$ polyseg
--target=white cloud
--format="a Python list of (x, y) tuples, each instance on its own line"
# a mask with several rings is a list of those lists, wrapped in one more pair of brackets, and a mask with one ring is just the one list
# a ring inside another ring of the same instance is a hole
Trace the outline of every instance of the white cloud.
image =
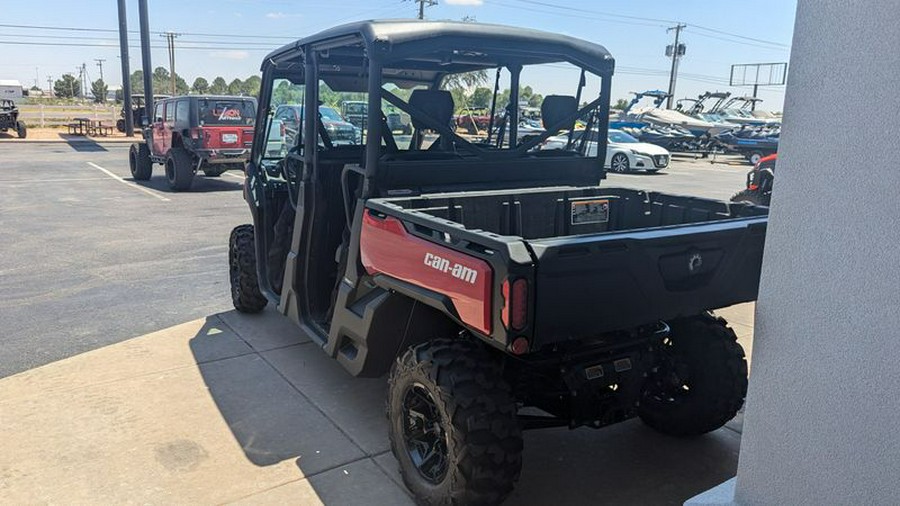
[(445, 3), (449, 5), (475, 6), (483, 5), (484, 0), (445, 0)]
[(282, 19), (288, 16), (284, 13), (279, 11), (280, 12), (270, 12), (265, 15), (266, 18), (273, 19)]
[(209, 53), (211, 57), (216, 58), (222, 59), (237, 60), (243, 60), (249, 58), (249, 52), (245, 50), (224, 50), (222, 51), (214, 51)]

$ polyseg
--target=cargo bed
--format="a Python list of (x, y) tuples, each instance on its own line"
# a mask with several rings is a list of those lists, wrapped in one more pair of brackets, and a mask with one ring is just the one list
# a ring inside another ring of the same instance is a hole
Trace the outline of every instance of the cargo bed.
[(478, 192), (369, 200), (367, 208), (399, 219), (409, 233), (490, 264), (493, 288), (488, 302), (494, 320), (493, 333), (504, 330), (498, 314), (504, 303), (501, 291), (504, 280), (518, 276), (530, 278), (530, 316), (527, 330), (535, 345), (586, 337), (688, 315), (755, 299), (757, 294), (768, 208), (630, 189), (593, 187), (500, 192)]

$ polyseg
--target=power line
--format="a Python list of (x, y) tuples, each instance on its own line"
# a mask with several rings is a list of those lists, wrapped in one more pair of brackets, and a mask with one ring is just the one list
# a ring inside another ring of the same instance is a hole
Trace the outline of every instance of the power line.
[[(53, 42), (32, 42), (10, 41), (0, 41), (0, 44), (15, 45), (38, 46), (53, 46), (76, 47), (96, 47), (113, 49), (117, 49), (117, 46), (110, 44), (71, 43)], [(191, 50), (217, 50), (236, 49), (238, 48), (207, 46), (187, 46), (181, 45), (178, 49)], [(242, 50), (251, 51), (271, 52), (274, 48), (241, 48)], [(153, 45), (151, 49), (167, 49), (167, 46)], [(129, 44), (129, 48), (140, 48), (140, 44)]]
[[(0, 24), (0, 28), (9, 28), (32, 29), (67, 31), (87, 32), (110, 33), (118, 33), (118, 30), (113, 29), (75, 27), (53, 26), (26, 25), (8, 24)], [(291, 41), (296, 40), (296, 37), (282, 36), (272, 36), (229, 34), (228, 38), (270, 39), (278, 39)], [(202, 33), (194, 32), (183, 32), (182, 35), (187, 35), (205, 37), (222, 37), (223, 34)], [(163, 34), (166, 32), (155, 31), (151, 31), (152, 34)], [(139, 33), (139, 31), (129, 29), (128, 33)]]

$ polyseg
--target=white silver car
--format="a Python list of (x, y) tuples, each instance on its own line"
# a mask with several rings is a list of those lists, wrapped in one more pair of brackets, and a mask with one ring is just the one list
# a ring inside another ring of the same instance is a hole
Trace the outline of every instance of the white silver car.
[[(626, 172), (638, 170), (654, 173), (668, 166), (671, 155), (666, 149), (653, 144), (643, 143), (621, 130), (611, 129), (608, 133), (608, 146), (605, 163), (605, 167), (614, 172)], [(568, 133), (549, 138), (541, 147), (542, 150), (549, 149), (564, 149), (568, 141)], [(597, 131), (591, 131), (587, 144), (587, 156), (595, 156), (597, 148)], [(574, 132), (571, 149), (577, 149), (585, 130)]]

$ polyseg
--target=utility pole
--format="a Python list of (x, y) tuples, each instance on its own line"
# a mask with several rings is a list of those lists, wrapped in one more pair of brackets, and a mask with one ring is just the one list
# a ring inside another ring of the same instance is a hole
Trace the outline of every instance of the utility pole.
[(54, 94), (52, 77), (51, 75), (47, 75), (48, 89), (48, 97), (52, 98)]
[(170, 93), (173, 97), (176, 94), (175, 63), (174, 39), (182, 34), (172, 32), (168, 32), (159, 35), (166, 37), (167, 41), (169, 57), (170, 66), (169, 70), (170, 74)]
[(679, 23), (674, 27), (668, 28), (667, 32), (675, 30), (675, 38), (674, 45), (666, 48), (666, 55), (671, 57), (671, 65), (667, 104), (667, 109), (672, 109), (674, 97), (677, 74), (678, 62), (685, 52), (684, 44), (679, 44), (680, 33), (687, 25)]
[(149, 33), (149, 20), (147, 0), (138, 0), (139, 12), (139, 18), (142, 60), (145, 103), (145, 119), (152, 123), (154, 119), (153, 113), (154, 103), (154, 93), (152, 79), (152, 68)]
[(128, 41), (127, 14), (125, 0), (118, 0), (118, 14), (120, 46), (120, 54), (122, 78), (123, 106), (125, 125), (125, 134), (129, 137), (134, 137), (134, 121), (132, 109), (132, 98), (130, 64)]
[(104, 59), (94, 59), (94, 60), (99, 68), (100, 80), (104, 82), (105, 83), (103, 76), (103, 62), (107, 61)]
[(419, 4), (418, 9), (418, 19), (423, 20), (424, 18), (424, 11), (425, 7), (430, 7), (438, 4), (438, 0), (412, 0)]

